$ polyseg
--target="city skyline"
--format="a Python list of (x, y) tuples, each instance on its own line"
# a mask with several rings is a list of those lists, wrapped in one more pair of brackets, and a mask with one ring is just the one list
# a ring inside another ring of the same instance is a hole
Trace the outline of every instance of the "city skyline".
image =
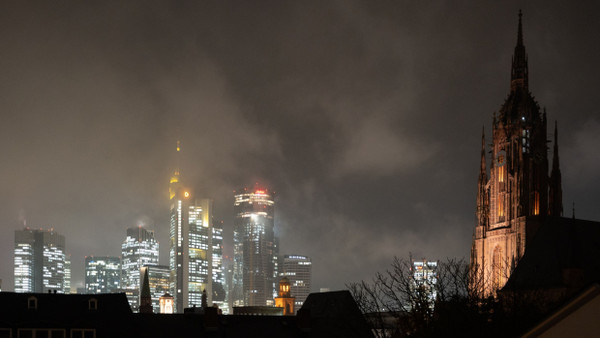
[[(66, 238), (67, 254), (71, 255), (72, 287), (83, 287), (84, 257), (117, 255), (125, 229), (140, 226), (154, 231), (161, 245), (160, 264), (168, 264), (169, 228), (168, 179), (173, 170), (173, 146), (178, 138), (186, 145), (182, 166), (196, 194), (215, 199), (215, 217), (223, 220), (224, 255), (233, 255), (233, 190), (257, 182), (277, 192), (275, 224), (282, 255), (297, 253), (312, 257), (313, 288), (343, 289), (346, 283), (366, 279), (387, 268), (394, 255), (432, 258), (469, 257), (474, 224), (482, 125), (491, 136), (489, 121), (507, 92), (518, 10), (523, 9), (523, 26), (529, 60), (529, 81), (538, 102), (546, 106), (549, 124), (559, 121), (564, 214), (584, 219), (600, 220), (600, 158), (597, 148), (600, 132), (597, 62), (600, 52), (595, 42), (597, 4), (589, 1), (575, 7), (559, 2), (504, 2), (500, 4), (389, 3), (379, 4), (352, 2), (321, 4), (278, 3), (263, 7), (246, 4), (164, 4), (151, 2), (120, 4), (2, 4), (0, 38), (6, 46), (0, 51), (3, 99), (0, 103), (0, 151), (4, 159), (0, 189), (0, 275), (3, 290), (13, 290), (13, 233), (24, 228), (53, 228)], [(553, 128), (548, 128), (548, 139), (553, 139)]]

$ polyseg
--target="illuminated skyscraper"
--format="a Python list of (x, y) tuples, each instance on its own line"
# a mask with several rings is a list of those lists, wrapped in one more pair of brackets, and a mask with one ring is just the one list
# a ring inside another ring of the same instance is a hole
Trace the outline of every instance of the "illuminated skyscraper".
[(291, 295), (295, 297), (295, 309), (299, 309), (310, 293), (311, 287), (312, 267), (312, 263), (309, 257), (297, 255), (284, 255), (281, 264), (282, 263), (280, 276), (285, 277), (289, 280), (291, 288)]
[(155, 240), (153, 231), (149, 231), (140, 226), (127, 229), (127, 236), (122, 245), (122, 267), (121, 286), (125, 291), (132, 309), (137, 310), (139, 303), (139, 292), (141, 283), (140, 272), (143, 265), (158, 265), (159, 259), (159, 243)]
[(64, 293), (66, 294), (70, 294), (71, 292), (71, 255), (66, 253), (65, 258), (65, 272)]
[(438, 264), (437, 261), (430, 261), (425, 260), (421, 261), (413, 261), (412, 267), (413, 279), (414, 283), (413, 287), (420, 289), (417, 294), (421, 294), (426, 296), (431, 308), (433, 309), (437, 295), (436, 287), (437, 281), (437, 268)]
[[(202, 292), (206, 290), (208, 303), (223, 302), (225, 298), (223, 285), (222, 262), (222, 228), (220, 223), (215, 226), (213, 214), (213, 201), (209, 199), (193, 199), (191, 191), (182, 184), (180, 169), (176, 169), (170, 180), (170, 254), (169, 265), (171, 272), (170, 287), (175, 303), (175, 311), (182, 314), (185, 307), (200, 306), (202, 299)], [(176, 147), (178, 156), (182, 151), (179, 142)]]
[[(158, 265), (146, 265), (142, 267), (141, 276), (145, 276), (145, 271), (148, 270), (148, 274), (150, 291), (152, 301), (153, 311), (155, 313), (160, 313), (160, 298), (165, 294), (170, 292), (170, 270), (168, 266)], [(143, 280), (142, 283), (143, 286)]]
[(87, 294), (110, 293), (114, 293), (119, 292), (121, 285), (121, 261), (119, 257), (103, 257), (85, 256), (85, 290)]
[(235, 194), (234, 209), (235, 216), (234, 225), (234, 270), (233, 281), (234, 285), (233, 306), (262, 306), (273, 305), (276, 288), (275, 284), (277, 271), (276, 269), (277, 251), (276, 239), (274, 235), (274, 194), (266, 189), (258, 189), (252, 190), (244, 189)]
[(43, 293), (49, 290), (54, 290), (59, 293), (63, 293), (65, 289), (65, 238), (52, 230), (35, 230), (27, 228), (23, 230), (15, 230), (14, 268), (14, 276), (15, 280), (14, 284), (15, 292), (36, 292)]

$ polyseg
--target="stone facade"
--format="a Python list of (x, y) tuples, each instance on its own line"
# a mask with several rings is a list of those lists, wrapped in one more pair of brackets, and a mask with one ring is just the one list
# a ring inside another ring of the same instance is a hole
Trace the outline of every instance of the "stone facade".
[[(512, 62), (510, 93), (501, 108), (493, 117), (491, 149), (486, 145), (484, 133), (482, 137), (481, 162), (478, 182), (477, 205), (477, 222), (473, 236), (473, 243), (471, 253), (471, 266), (476, 287), (488, 295), (503, 287), (523, 255), (528, 244), (544, 221), (546, 215), (562, 216), (562, 195), (560, 172), (558, 161), (558, 146), (555, 140), (552, 176), (548, 177), (547, 132), (546, 111), (542, 111), (529, 90), (528, 83), (528, 59), (523, 42), (521, 13), (519, 13), (518, 36)], [(491, 154), (489, 166), (489, 179), (486, 159), (486, 150)], [(555, 128), (555, 139), (558, 132)]]

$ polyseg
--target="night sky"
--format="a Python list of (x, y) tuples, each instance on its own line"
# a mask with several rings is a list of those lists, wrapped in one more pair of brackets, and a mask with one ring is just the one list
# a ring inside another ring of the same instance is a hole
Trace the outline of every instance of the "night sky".
[[(118, 255), (128, 227), (140, 225), (154, 230), (161, 246), (161, 264), (168, 264), (168, 181), (175, 167), (175, 141), (182, 140), (182, 176), (198, 197), (214, 198), (216, 218), (224, 220), (227, 253), (232, 253), (233, 215), (233, 190), (258, 183), (276, 191), (275, 226), (280, 239), (280, 254), (305, 254), (313, 259), (313, 288), (343, 289), (348, 282), (368, 279), (389, 266), (394, 256), (439, 259), (468, 257), (475, 220), (475, 202), (483, 125), (490, 142), (491, 121), (509, 92), (511, 57), (516, 43), (518, 11), (523, 10), (524, 41), (529, 57), (529, 87), (542, 108), (546, 107), (550, 127), (558, 120), (565, 216), (571, 217), (573, 201), (578, 218), (600, 220), (600, 55), (598, 5), (594, 0), (571, 5), (564, 1), (287, 1), (257, 2), (151, 1), (1, 2), (0, 9), (0, 275), (4, 292), (13, 289), (14, 230), (30, 227), (52, 228), (64, 235), (72, 261), (73, 287), (83, 287), (84, 255)], [(553, 127), (547, 133), (553, 141)]]

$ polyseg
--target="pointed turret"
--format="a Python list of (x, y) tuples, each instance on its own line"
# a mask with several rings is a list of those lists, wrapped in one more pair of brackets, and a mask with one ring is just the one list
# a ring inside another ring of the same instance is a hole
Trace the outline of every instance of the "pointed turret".
[(477, 207), (477, 212), (478, 226), (483, 226), (487, 224), (487, 206), (488, 206), (486, 189), (487, 179), (487, 169), (485, 157), (485, 127), (482, 130), (482, 144), (481, 153), (480, 172), (478, 180)]
[(143, 283), (141, 291), (140, 303), (139, 310), (140, 313), (153, 313), (152, 301), (151, 296), (149, 282), (148, 272), (148, 268), (145, 268), (145, 271), (143, 279)]
[(555, 120), (554, 143), (554, 150), (553, 155), (552, 168), (550, 177), (549, 192), (549, 214), (552, 216), (563, 216), (562, 193), (562, 188), (561, 175), (559, 161), (558, 140), (558, 136), (557, 123)]
[(512, 62), (511, 79), (511, 91), (515, 91), (518, 89), (522, 89), (528, 92), (528, 69), (527, 54), (523, 43), (522, 22), (522, 13), (520, 10), (519, 12), (518, 35), (517, 40), (517, 44), (514, 53)]

